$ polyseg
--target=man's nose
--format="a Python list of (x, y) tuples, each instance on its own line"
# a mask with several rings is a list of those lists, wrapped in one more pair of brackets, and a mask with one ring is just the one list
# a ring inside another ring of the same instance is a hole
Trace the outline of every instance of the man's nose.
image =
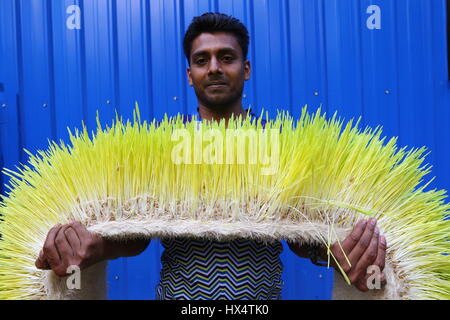
[(222, 73), (221, 67), (220, 63), (216, 57), (212, 57), (210, 61), (209, 73)]

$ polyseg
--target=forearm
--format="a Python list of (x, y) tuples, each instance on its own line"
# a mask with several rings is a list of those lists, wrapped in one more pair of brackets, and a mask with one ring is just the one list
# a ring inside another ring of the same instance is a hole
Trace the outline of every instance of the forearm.
[[(292, 243), (288, 242), (289, 248), (298, 256), (302, 258), (310, 259), (310, 257), (308, 253), (308, 245), (304, 244)], [(320, 261), (326, 261), (328, 260), (327, 249), (325, 246), (320, 246), (318, 249), (318, 254), (319, 252), (318, 259)], [(333, 259), (331, 259), (331, 266), (333, 266)]]
[(294, 252), (299, 257), (308, 259), (307, 245), (301, 245), (297, 243), (294, 243), (288, 242), (289, 247), (293, 253)]
[(115, 240), (104, 238), (104, 247), (103, 260), (109, 260), (118, 258), (123, 257), (128, 257), (135, 256), (139, 254), (145, 250), (149, 244), (151, 240), (149, 239), (122, 240)]

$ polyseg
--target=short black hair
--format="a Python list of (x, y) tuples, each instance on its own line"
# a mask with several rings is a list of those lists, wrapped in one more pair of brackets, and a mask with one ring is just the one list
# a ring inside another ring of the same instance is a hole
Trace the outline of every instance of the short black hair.
[(238, 43), (242, 50), (244, 59), (247, 60), (249, 41), (249, 35), (247, 29), (237, 18), (221, 13), (208, 12), (196, 17), (194, 17), (185, 34), (183, 42), (184, 52), (189, 64), (190, 64), (190, 56), (193, 41), (201, 34), (206, 32), (210, 33), (219, 32), (228, 32), (235, 36)]

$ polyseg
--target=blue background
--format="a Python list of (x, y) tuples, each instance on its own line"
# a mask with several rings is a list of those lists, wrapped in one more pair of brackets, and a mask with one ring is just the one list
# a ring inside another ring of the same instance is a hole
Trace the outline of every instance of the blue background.
[[(12, 168), (28, 159), (22, 148), (35, 152), (48, 146), (48, 140), (67, 139), (67, 128), (79, 127), (83, 119), (89, 128), (94, 128), (97, 109), (103, 122), (111, 122), (116, 108), (125, 118), (131, 116), (135, 100), (139, 103), (143, 118), (161, 118), (164, 113), (195, 113), (196, 96), (186, 81), (186, 63), (182, 50), (182, 36), (192, 17), (207, 11), (219, 11), (234, 15), (247, 25), (251, 38), (249, 58), (252, 64), (252, 79), (246, 84), (244, 106), (251, 106), (257, 113), (263, 108), (274, 114), (277, 109), (288, 109), (296, 117), (307, 103), (311, 112), (321, 105), (330, 114), (336, 110), (346, 119), (363, 117), (362, 125), (383, 125), (386, 137), (399, 136), (399, 145), (412, 147), (427, 146), (431, 152), (427, 159), (433, 166), (433, 176), (437, 177), (429, 188), (450, 189), (449, 143), (450, 139), (450, 85), (447, 69), (446, 2), (441, 0), (216, 0), (0, 0), (0, 167)], [(109, 297), (115, 299), (153, 299), (159, 277), (161, 246), (156, 239), (143, 254), (137, 257), (112, 261), (109, 268)], [(331, 297), (333, 274), (331, 270), (314, 266), (309, 261), (295, 257), (286, 246), (282, 256), (285, 269), (283, 299), (327, 299)], [(381, 29), (369, 29), (367, 23), (373, 13), (367, 10), (370, 5), (377, 5), (381, 11)], [(80, 7), (80, 29), (67, 28), (67, 20), (72, 21), (73, 13), (65, 10), (74, 3)], [(5, 192), (6, 176), (1, 176), (0, 191)]]

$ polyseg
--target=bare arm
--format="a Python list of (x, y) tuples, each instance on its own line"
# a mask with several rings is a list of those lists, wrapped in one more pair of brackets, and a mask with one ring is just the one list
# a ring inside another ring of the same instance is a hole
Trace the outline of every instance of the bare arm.
[(57, 225), (48, 232), (46, 240), (38, 258), (35, 263), (36, 267), (40, 269), (51, 269), (59, 276), (63, 276), (67, 274), (68, 267), (74, 265), (78, 266), (83, 269), (102, 261), (124, 257), (134, 256), (144, 251), (150, 242), (150, 240), (144, 239), (139, 239), (127, 241), (122, 241), (107, 239), (102, 237), (98, 234), (89, 231), (77, 221), (66, 225)]
[(308, 259), (308, 252), (307, 254), (308, 246), (306, 245), (301, 245), (296, 243), (288, 242), (289, 247), (293, 253), (294, 252), (299, 257)]
[[(298, 256), (302, 258), (310, 259), (311, 258), (308, 253), (308, 249), (309, 249), (308, 245), (304, 244), (302, 245), (295, 243), (288, 242), (289, 247), (292, 252), (293, 252)], [(319, 252), (318, 259), (320, 261), (328, 261), (328, 259), (327, 250), (325, 246), (322, 246), (318, 248), (318, 254)], [(333, 259), (331, 258), (330, 262), (330, 266), (335, 267), (335, 265)]]
[[(363, 220), (359, 222), (341, 244), (335, 243), (330, 246), (332, 254), (342, 268), (339, 268), (335, 260), (330, 257), (330, 265), (340, 272), (343, 271), (348, 277), (351, 283), (357, 287), (360, 291), (368, 291), (367, 280), (370, 276), (367, 272), (369, 266), (376, 265), (382, 272), (385, 267), (385, 259), (387, 246), (385, 237), (379, 234), (375, 219), (371, 219), (367, 221)], [(308, 258), (308, 246), (289, 243), (290, 248), (298, 257)], [(319, 261), (328, 261), (327, 250), (324, 246), (319, 249)], [(381, 283), (385, 282), (384, 274), (381, 273), (380, 277)]]
[(150, 243), (151, 239), (137, 239), (124, 241), (107, 239), (103, 238), (104, 246), (104, 251), (103, 260), (108, 260), (115, 259), (121, 257), (129, 257), (138, 255), (144, 251)]

